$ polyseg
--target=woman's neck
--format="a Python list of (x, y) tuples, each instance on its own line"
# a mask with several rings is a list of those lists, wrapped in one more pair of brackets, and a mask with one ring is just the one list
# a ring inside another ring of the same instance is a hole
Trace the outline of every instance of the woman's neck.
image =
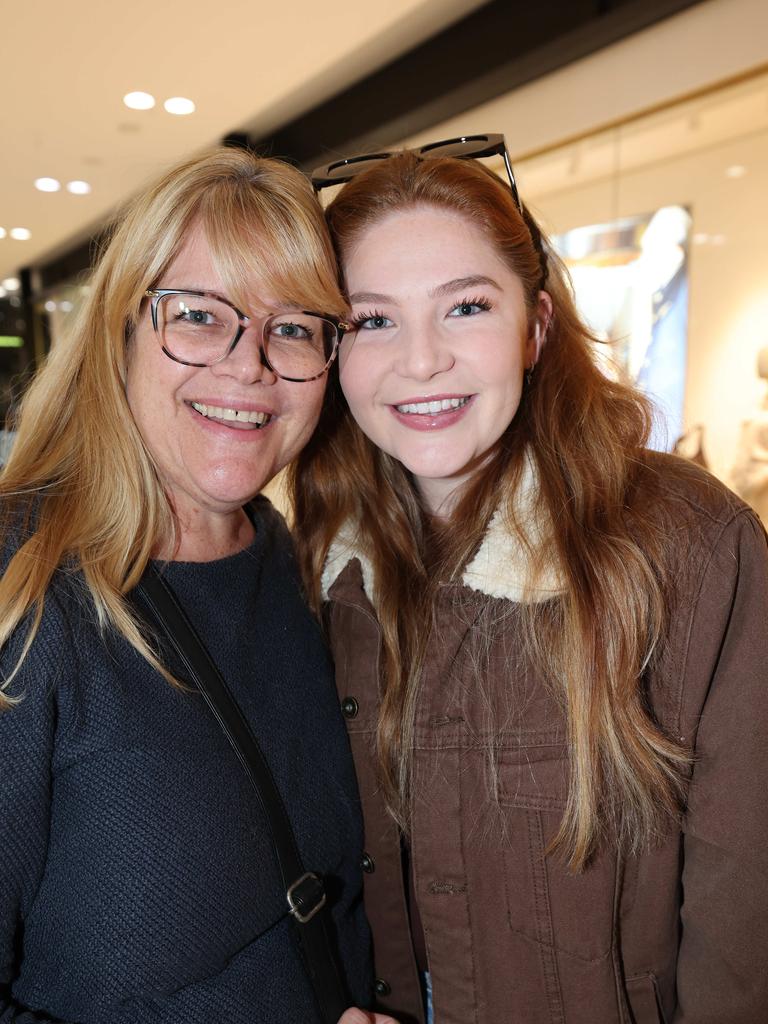
[(240, 508), (227, 513), (213, 513), (199, 509), (177, 511), (178, 534), (176, 547), (170, 543), (162, 546), (156, 556), (171, 561), (204, 562), (214, 561), (237, 553), (250, 545), (255, 537), (255, 529), (244, 509)]

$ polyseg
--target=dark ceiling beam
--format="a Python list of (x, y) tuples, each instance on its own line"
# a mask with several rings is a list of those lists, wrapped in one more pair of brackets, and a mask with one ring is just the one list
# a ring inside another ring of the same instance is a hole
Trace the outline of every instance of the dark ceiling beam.
[[(224, 140), (290, 159), (308, 169), (336, 157), (390, 145), (510, 91), (702, 1), (694, 0), (544, 0), (537, 4), (493, 0), (450, 27), (267, 136), (257, 136), (246, 128)], [(494, 131), (498, 126), (472, 125), (470, 130)]]

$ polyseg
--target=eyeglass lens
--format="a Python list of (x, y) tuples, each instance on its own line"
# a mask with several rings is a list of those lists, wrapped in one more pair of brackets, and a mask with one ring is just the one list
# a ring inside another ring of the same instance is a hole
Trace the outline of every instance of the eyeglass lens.
[[(188, 292), (161, 296), (157, 305), (157, 332), (165, 349), (177, 360), (194, 365), (212, 365), (225, 358), (240, 328), (238, 313), (228, 304), (211, 296), (200, 296)], [(321, 317), (301, 312), (288, 312), (271, 316), (264, 324), (262, 346), (267, 362), (279, 376), (295, 380), (310, 380), (324, 371), (335, 351), (337, 331), (334, 323)]]
[(322, 173), (327, 183), (339, 182), (343, 183), (372, 166), (391, 155), (390, 153), (380, 153), (340, 160), (324, 168)]
[(442, 157), (475, 158), (496, 153), (503, 152), (503, 143), (494, 144), (489, 136), (470, 136), (453, 140), (425, 145), (418, 151), (425, 157), (437, 156)]

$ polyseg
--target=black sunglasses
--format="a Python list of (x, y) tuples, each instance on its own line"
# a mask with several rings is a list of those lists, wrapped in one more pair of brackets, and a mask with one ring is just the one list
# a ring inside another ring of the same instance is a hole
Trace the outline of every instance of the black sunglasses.
[[(513, 197), (521, 215), (523, 209), (503, 134), (477, 134), (429, 143), (420, 147), (415, 147), (410, 150), (423, 158), (450, 157), (461, 159), (475, 159), (502, 155)], [(362, 154), (332, 162), (317, 168), (312, 172), (311, 179), (316, 195), (324, 188), (349, 182), (353, 177), (379, 162), (395, 155), (401, 151), (388, 151), (372, 154)]]

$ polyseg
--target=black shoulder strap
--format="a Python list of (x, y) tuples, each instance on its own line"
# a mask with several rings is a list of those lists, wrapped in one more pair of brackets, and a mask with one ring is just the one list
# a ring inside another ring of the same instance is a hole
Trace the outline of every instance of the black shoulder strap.
[(295, 922), (306, 965), (323, 1019), (328, 1024), (335, 1024), (348, 1005), (328, 929), (326, 899), (323, 881), (319, 875), (305, 870), (285, 807), (269, 767), (248, 723), (216, 666), (177, 600), (173, 591), (151, 563), (137, 589), (140, 599), (161, 629), (218, 721), (250, 779), (269, 823), (290, 914)]

